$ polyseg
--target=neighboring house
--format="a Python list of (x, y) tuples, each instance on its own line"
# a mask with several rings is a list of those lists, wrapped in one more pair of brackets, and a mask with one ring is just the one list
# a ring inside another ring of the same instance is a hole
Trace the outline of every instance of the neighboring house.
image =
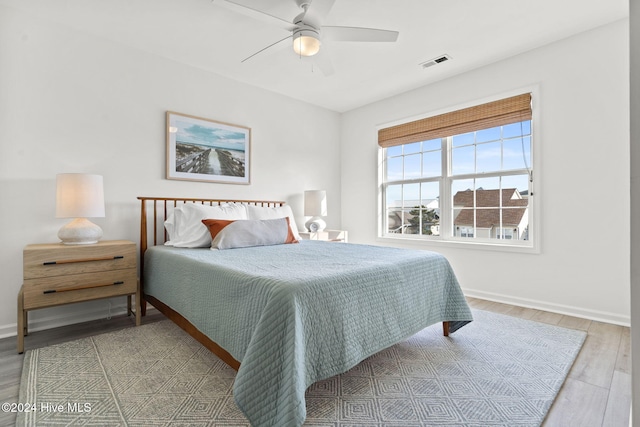
[[(453, 200), (455, 216), (454, 221), (454, 235), (464, 237), (494, 238), (528, 240), (528, 199), (521, 194), (515, 188), (499, 190), (490, 190), (476, 189), (474, 205), (474, 190), (459, 191), (455, 194)], [(500, 203), (500, 193), (502, 193), (502, 203)]]

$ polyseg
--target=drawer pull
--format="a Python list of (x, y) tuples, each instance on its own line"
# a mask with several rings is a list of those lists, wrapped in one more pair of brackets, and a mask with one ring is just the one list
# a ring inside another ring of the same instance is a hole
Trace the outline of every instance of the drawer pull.
[(118, 285), (121, 285), (125, 283), (124, 281), (116, 281), (112, 283), (110, 283), (93, 285), (81, 286), (69, 288), (47, 290), (43, 291), (43, 294), (48, 294), (65, 292), (72, 291), (102, 287)]
[(61, 264), (78, 263), (82, 262), (103, 261), (107, 261), (119, 259), (124, 259), (124, 256), (115, 256), (111, 257), (89, 258), (79, 259), (65, 260), (55, 261), (43, 262), (43, 265), (56, 265)]

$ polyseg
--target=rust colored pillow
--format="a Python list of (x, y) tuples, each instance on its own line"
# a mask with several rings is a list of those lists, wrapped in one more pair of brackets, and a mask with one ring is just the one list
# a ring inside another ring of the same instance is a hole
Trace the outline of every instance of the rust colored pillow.
[(225, 249), (295, 243), (298, 243), (291, 230), (289, 223), (289, 217), (284, 218), (264, 220), (229, 220), (207, 219), (201, 221), (207, 227), (212, 238), (211, 249)]

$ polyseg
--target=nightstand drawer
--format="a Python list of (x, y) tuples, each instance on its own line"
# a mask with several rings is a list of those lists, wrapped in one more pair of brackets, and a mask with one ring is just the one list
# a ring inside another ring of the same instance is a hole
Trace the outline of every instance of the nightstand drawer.
[(57, 244), (29, 245), (24, 252), (24, 280), (48, 277), (63, 276), (75, 274), (107, 271), (136, 268), (137, 264), (136, 255), (136, 246), (130, 242), (122, 241), (114, 241), (99, 245), (84, 246), (80, 245), (73, 246)]
[(67, 276), (60, 276), (45, 278), (28, 279), (24, 281), (24, 309), (32, 309), (116, 296), (136, 293), (137, 287), (137, 269), (107, 271), (95, 273), (84, 273)]

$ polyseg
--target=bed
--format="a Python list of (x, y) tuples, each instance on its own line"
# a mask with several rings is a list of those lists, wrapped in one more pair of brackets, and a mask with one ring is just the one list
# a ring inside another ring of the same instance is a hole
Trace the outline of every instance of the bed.
[[(179, 242), (171, 222), (183, 208), (202, 210), (201, 206), (217, 209), (248, 209), (271, 218), (290, 212), (285, 224), (295, 230), (295, 223), (289, 208), (283, 202), (261, 201), (138, 197), (141, 202), (141, 226), (140, 255), (143, 316), (147, 301), (180, 326), (237, 371), (234, 387), (234, 399), (253, 426), (301, 426), (306, 418), (305, 391), (314, 382), (345, 372), (366, 358), (436, 323), (443, 322), (443, 333), (448, 336), (473, 319), (452, 269), (445, 258), (437, 253), (364, 245), (302, 240), (294, 244), (269, 244), (211, 251), (210, 247), (176, 247), (164, 242)], [(250, 218), (246, 221), (231, 220), (237, 224), (254, 224)], [(284, 219), (266, 220), (270, 224)]]

